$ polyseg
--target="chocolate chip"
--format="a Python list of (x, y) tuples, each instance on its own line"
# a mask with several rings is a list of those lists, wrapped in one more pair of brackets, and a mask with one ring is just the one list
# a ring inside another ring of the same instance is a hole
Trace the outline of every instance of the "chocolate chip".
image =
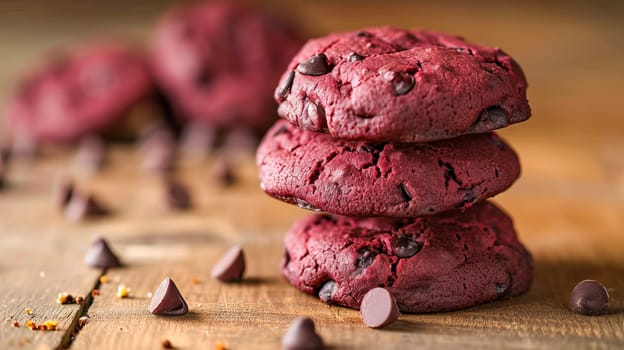
[(325, 117), (325, 111), (323, 107), (320, 103), (316, 103), (312, 101), (308, 100), (306, 103), (305, 112), (302, 117), (299, 121), (300, 127), (311, 130), (318, 131), (322, 131), (327, 129), (327, 125)]
[(185, 154), (195, 159), (202, 160), (206, 158), (215, 145), (217, 137), (217, 133), (214, 127), (200, 123), (188, 123), (182, 134), (181, 147)]
[(290, 71), (284, 80), (279, 85), (277, 90), (277, 94), (281, 99), (285, 99), (287, 97), (291, 90), (294, 81), (295, 75), (295, 71)]
[(282, 124), (273, 134), (272, 136), (274, 137), (278, 136), (282, 134), (289, 134), (290, 132), (288, 128), (285, 124)]
[(165, 179), (166, 201), (169, 207), (170, 208), (176, 210), (189, 210), (192, 206), (192, 202), (190, 193), (185, 185), (173, 179)]
[(225, 156), (220, 156), (222, 157), (217, 158), (212, 168), (212, 177), (217, 183), (223, 187), (228, 187), (236, 183), (237, 178), (236, 177), (233, 167), (231, 163)]
[(500, 128), (508, 124), (508, 115), (507, 111), (497, 106), (493, 106), (484, 110), (481, 114), (476, 122), (483, 125), (489, 130)]
[(336, 281), (330, 280), (323, 284), (318, 293), (318, 296), (320, 300), (326, 303), (330, 304), (332, 301), (332, 297), (337, 287)]
[(108, 269), (109, 268), (118, 267), (122, 265), (119, 259), (109, 246), (107, 241), (100, 237), (96, 237), (93, 242), (91, 246), (85, 257), (84, 261), (88, 266), (96, 268)]
[(571, 309), (575, 312), (587, 315), (596, 315), (604, 313), (607, 309), (609, 300), (609, 295), (605, 287), (597, 281), (593, 280), (584, 280), (575, 286), (570, 296), (569, 304)]
[(245, 257), (243, 251), (239, 246), (235, 246), (228, 251), (223, 256), (214, 266), (211, 272), (212, 277), (224, 282), (233, 282), (240, 281), (245, 271)]
[(156, 126), (151, 128), (151, 130), (146, 131), (142, 137), (140, 148), (143, 154), (142, 164), (141, 165), (143, 169), (156, 172), (164, 172), (172, 170), (175, 166), (176, 148), (175, 136), (171, 130), (163, 126)]
[(357, 251), (358, 255), (356, 263), (356, 267), (359, 269), (364, 269), (371, 265), (374, 261), (375, 258), (377, 254), (376, 252), (367, 247), (363, 247)]
[(498, 149), (503, 150), (507, 147), (506, 146), (505, 144), (497, 134), (493, 132), (490, 132), (486, 134), (488, 137), (488, 138)]
[(413, 256), (420, 251), (422, 247), (422, 243), (415, 241), (411, 235), (400, 235), (393, 238), (391, 243), (392, 251), (394, 255), (400, 258), (408, 258)]
[(375, 328), (383, 327), (393, 322), (399, 317), (400, 313), (399, 308), (395, 299), (388, 290), (379, 287), (372, 289), (365, 294), (361, 302), (360, 311), (364, 322), (368, 327)]
[(364, 31), (360, 31), (355, 34), (359, 37), (364, 37), (368, 38), (373, 36), (372, 35), (370, 32)]
[(155, 293), (154, 293), (149, 306), (149, 311), (153, 314), (167, 316), (180, 316), (188, 313), (188, 306), (176, 285), (171, 278), (165, 278), (161, 283)]
[(66, 178), (61, 178), (55, 182), (53, 189), (53, 195), (55, 204), (61, 209), (65, 208), (69, 202), (72, 196), (74, 189), (73, 183), (70, 179)]
[(496, 294), (501, 295), (506, 295), (509, 290), (510, 284), (504, 283), (497, 283), (495, 286)]
[(394, 91), (397, 96), (404, 95), (411, 91), (415, 84), (414, 76), (406, 72), (400, 72), (402, 73), (397, 73), (392, 81), (392, 86), (393, 84)]
[(310, 58), (306, 61), (301, 63), (297, 66), (297, 71), (304, 75), (318, 76), (326, 74), (330, 72), (332, 68), (328, 65), (326, 54), (320, 53)]
[(104, 206), (91, 194), (81, 192), (74, 189), (71, 193), (69, 201), (65, 207), (65, 216), (69, 221), (76, 222), (89, 218), (104, 216), (110, 213), (108, 209)]
[(316, 332), (314, 322), (310, 318), (304, 317), (299, 317), (294, 320), (288, 330), (282, 338), (282, 347), (286, 350), (319, 350), (324, 348), (323, 341), (321, 337)]
[(349, 62), (362, 61), (365, 57), (356, 53), (351, 53), (348, 58), (348, 60)]
[(410, 202), (412, 199), (412, 197), (406, 187), (405, 183), (401, 183), (398, 187), (401, 195), (404, 201), (406, 202)]
[(294, 204), (295, 204), (300, 208), (304, 209), (318, 212), (322, 210), (321, 209), (313, 205), (302, 199), (297, 198), (293, 198)]
[(89, 135), (80, 140), (75, 158), (76, 162), (80, 169), (90, 174), (97, 172), (97, 170), (101, 169), (105, 162), (106, 148), (105, 141), (100, 136), (94, 135)]

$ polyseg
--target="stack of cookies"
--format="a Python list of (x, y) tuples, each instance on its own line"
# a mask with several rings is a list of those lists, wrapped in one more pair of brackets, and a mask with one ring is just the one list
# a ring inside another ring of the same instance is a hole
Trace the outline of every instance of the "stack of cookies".
[(278, 121), (262, 140), (257, 156), (262, 188), (271, 196), (306, 209), (331, 213), (305, 217), (296, 223), (286, 235), (282, 272), (290, 283), (304, 292), (316, 295), (324, 302), (358, 308), (365, 293), (376, 287), (384, 287), (394, 296), (402, 312), (432, 312), (458, 309), (527, 292), (532, 278), (532, 257), (518, 240), (510, 217), (487, 199), (507, 189), (519, 177), (520, 167), (516, 153), (492, 131), (529, 118), (530, 110), (526, 97), (526, 81), (518, 64), (502, 51), (466, 42), (462, 38), (431, 32), (383, 27), (332, 35), (308, 41), (294, 58), (276, 91), (280, 116), (288, 121)]

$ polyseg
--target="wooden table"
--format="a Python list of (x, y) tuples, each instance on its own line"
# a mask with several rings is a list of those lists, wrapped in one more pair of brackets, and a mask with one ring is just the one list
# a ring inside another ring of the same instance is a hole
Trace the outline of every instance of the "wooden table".
[[(575, 10), (573, 5), (554, 15), (535, 5), (480, 6), (385, 3), (383, 8), (368, 1), (338, 5), (328, 2), (291, 2), (290, 9), (298, 12), (305, 26), (321, 32), (384, 23), (406, 26), (415, 25), (461, 33), (485, 43), (502, 46), (521, 61), (532, 84), (529, 90), (534, 116), (530, 122), (501, 132), (517, 150), (523, 162), (523, 176), (510, 190), (494, 199), (513, 215), (520, 237), (535, 257), (535, 279), (528, 295), (455, 312), (421, 315), (404, 315), (387, 329), (373, 330), (364, 326), (356, 310), (323, 305), (316, 298), (297, 292), (280, 277), (277, 267), (283, 253), (282, 236), (296, 219), (308, 213), (267, 197), (259, 189), (252, 155), (242, 158), (237, 170), (242, 180), (232, 188), (222, 189), (208, 177), (213, 159), (198, 164), (184, 159), (178, 175), (192, 188), (196, 206), (190, 213), (174, 213), (165, 208), (159, 178), (141, 172), (137, 165), (139, 156), (134, 148), (119, 146), (111, 150), (109, 167), (92, 177), (76, 176), (81, 186), (92, 190), (116, 211), (112, 218), (78, 224), (66, 223), (49, 195), (54, 178), (62, 174), (75, 174), (69, 152), (52, 153), (34, 162), (14, 162), (9, 173), (10, 188), (0, 194), (0, 349), (57, 349), (71, 345), (71, 349), (157, 349), (166, 337), (179, 349), (212, 349), (221, 341), (232, 349), (275, 349), (293, 317), (307, 314), (317, 322), (319, 332), (332, 348), (371, 349), (406, 347), (427, 348), (624, 348), (624, 123), (621, 107), (622, 70), (617, 68), (624, 52), (610, 44), (622, 34), (615, 19), (622, 12)], [(67, 3), (57, 11), (43, 2), (31, 1), (0, 4), (0, 39), (3, 47), (0, 92), (3, 96), (34, 54), (55, 43), (71, 42), (110, 28), (144, 37), (164, 2), (136, 2), (127, 12), (114, 12), (120, 3), (93, 4), (93, 8)], [(590, 317), (573, 314), (565, 307), (570, 290), (579, 281), (587, 278), (598, 279), (608, 287), (612, 301), (607, 315)], [(155, 317), (147, 312), (148, 296), (167, 275), (174, 279), (190, 305), (190, 314), (177, 318)], [(209, 271), (222, 252), (235, 243), (244, 246), (249, 264), (245, 282), (227, 286), (210, 279)], [(87, 268), (81, 261), (94, 234), (106, 236), (128, 266), (105, 272), (111, 282), (99, 284), (102, 271)], [(55, 303), (59, 291), (88, 296), (93, 289), (101, 291), (88, 308), (89, 323), (76, 334), (74, 330), (78, 319), (88, 307)], [(51, 332), (32, 331), (23, 326), (29, 318), (39, 323), (51, 318), (59, 321), (59, 330)], [(122, 283), (131, 288), (130, 299), (115, 298), (117, 286)], [(283, 2), (275, 1), (270, 4), (278, 9)], [(108, 18), (97, 17), (98, 11), (107, 14)], [(66, 8), (85, 14), (82, 18)], [(54, 28), (47, 32), (36, 26)], [(16, 319), (22, 327), (12, 327)], [(23, 309), (32, 308), (30, 317)]]

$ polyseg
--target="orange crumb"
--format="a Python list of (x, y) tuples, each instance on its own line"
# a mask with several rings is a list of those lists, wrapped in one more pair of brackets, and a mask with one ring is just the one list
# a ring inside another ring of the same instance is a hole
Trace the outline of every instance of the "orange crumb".
[(95, 297), (100, 295), (100, 293), (98, 289), (93, 289), (91, 293), (92, 297)]
[(109, 282), (109, 279), (107, 275), (104, 275), (100, 277), (100, 283), (105, 284)]
[(56, 320), (48, 320), (44, 322), (44, 324), (47, 330), (56, 330), (58, 323)]
[(30, 308), (25, 308), (24, 310), (27, 315), (31, 315), (32, 313), (32, 309)]
[(201, 280), (200, 279), (196, 277), (192, 277), (191, 279), (191, 283), (195, 285), (200, 284), (201, 282)]
[(216, 344), (215, 349), (216, 350), (226, 350), (227, 348), (225, 344), (226, 343), (220, 342)]
[(15, 321), (13, 324), (14, 327), (18, 328), (20, 325), (18, 321)]
[(30, 320), (29, 319), (26, 323), (26, 325), (29, 329), (34, 330), (38, 329), (37, 328), (37, 327), (36, 323)]
[(117, 297), (120, 298), (126, 298), (128, 297), (130, 292), (130, 288), (127, 288), (125, 285), (121, 284), (118, 286), (117, 293)]

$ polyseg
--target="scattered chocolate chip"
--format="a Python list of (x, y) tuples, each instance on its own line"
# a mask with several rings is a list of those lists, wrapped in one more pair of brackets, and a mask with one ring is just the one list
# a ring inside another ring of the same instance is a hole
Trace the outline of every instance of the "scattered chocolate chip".
[(112, 251), (107, 242), (102, 237), (97, 237), (92, 243), (92, 244), (84, 259), (85, 263), (90, 267), (106, 269), (115, 267), (119, 267), (122, 265), (119, 259), (116, 254)]
[(318, 76), (326, 74), (330, 72), (331, 68), (327, 61), (327, 57), (324, 53), (320, 53), (310, 58), (306, 61), (301, 63), (297, 66), (297, 71), (304, 75)]
[(143, 154), (143, 157), (141, 165), (143, 169), (156, 172), (164, 172), (172, 170), (175, 166), (176, 150), (176, 146), (175, 137), (172, 131), (165, 127), (161, 126), (156, 126), (144, 133), (141, 141), (140, 148)]
[(362, 61), (365, 57), (356, 53), (351, 53), (348, 58), (348, 60), (349, 62)]
[(587, 315), (596, 315), (604, 313), (608, 307), (609, 295), (605, 287), (597, 281), (593, 280), (584, 280), (576, 285), (571, 293), (569, 302), (570, 304), (570, 308), (575, 312)]
[(189, 123), (184, 129), (182, 134), (181, 145), (184, 154), (196, 159), (202, 160), (206, 158), (215, 145), (217, 138), (217, 133), (215, 128), (201, 123)]
[(86, 219), (104, 216), (108, 215), (111, 212), (104, 206), (91, 194), (81, 192), (74, 189), (71, 193), (71, 196), (67, 204), (64, 209), (65, 217), (72, 222), (78, 222)]
[(238, 246), (234, 246), (224, 254), (218, 262), (214, 266), (211, 272), (211, 276), (223, 282), (233, 282), (240, 281), (245, 271), (245, 257), (242, 249)]
[(162, 348), (167, 349), (172, 349), (174, 348), (172, 344), (169, 339), (164, 339), (161, 343)]
[(324, 302), (330, 304), (332, 301), (332, 297), (337, 287), (336, 281), (330, 280), (326, 282), (325, 282), (318, 292), (319, 299)]
[(228, 132), (225, 136), (222, 147), (227, 152), (245, 152), (250, 153), (254, 152), (259, 141), (257, 134), (250, 128), (241, 126), (234, 128)]
[(405, 202), (407, 203), (411, 201), (412, 199), (412, 197), (406, 187), (405, 183), (401, 183), (398, 187), (401, 195), (404, 201)]
[(364, 322), (368, 327), (375, 328), (383, 327), (393, 322), (399, 317), (400, 313), (399, 308), (394, 297), (384, 288), (379, 287), (372, 289), (365, 294), (362, 300), (360, 308), (361, 314)]
[(106, 148), (105, 141), (99, 136), (95, 135), (91, 135), (84, 138), (80, 141), (75, 159), (77, 164), (81, 169), (90, 174), (97, 172), (97, 170), (101, 169), (105, 162)]
[(376, 252), (367, 247), (362, 247), (364, 248), (361, 248), (357, 251), (358, 255), (356, 263), (356, 267), (359, 269), (364, 269), (368, 267), (373, 263), (375, 258), (377, 254)]
[(67, 206), (72, 196), (74, 189), (73, 182), (69, 179), (65, 177), (58, 179), (55, 183), (53, 187), (53, 196), (55, 204), (60, 208), (63, 209)]
[(482, 124), (489, 130), (500, 128), (508, 124), (508, 115), (507, 111), (497, 106), (493, 106), (484, 110), (480, 115), (477, 120), (476, 124)]
[(393, 237), (391, 244), (393, 254), (400, 258), (408, 258), (413, 256), (420, 251), (422, 247), (422, 243), (418, 242), (410, 235), (401, 235)]
[(217, 183), (224, 187), (228, 187), (236, 183), (236, 176), (233, 168), (229, 160), (225, 156), (221, 156), (217, 158), (212, 168), (212, 176)]
[(281, 83), (278, 88), (277, 94), (281, 99), (285, 99), (287, 97), (291, 90), (294, 81), (295, 75), (295, 71), (290, 71), (286, 77)]
[(369, 38), (367, 37), (372, 37), (372, 34), (369, 32), (363, 31), (359, 31), (356, 35), (359, 37), (364, 37)]
[(324, 347), (322, 338), (316, 333), (314, 321), (309, 318), (305, 317), (299, 317), (294, 320), (282, 339), (282, 347), (286, 350), (316, 350), (323, 349)]
[(152, 314), (167, 316), (178, 316), (186, 314), (188, 311), (188, 306), (177, 287), (171, 278), (165, 278), (161, 283), (155, 293), (154, 293), (150, 303), (149, 310)]
[(185, 185), (173, 179), (170, 178), (165, 181), (166, 201), (170, 209), (179, 210), (189, 210), (192, 206), (192, 202), (190, 193)]
[(394, 91), (397, 96), (406, 94), (411, 91), (415, 84), (414, 76), (406, 72), (400, 72), (402, 73), (397, 73), (392, 81), (392, 86), (393, 84)]

